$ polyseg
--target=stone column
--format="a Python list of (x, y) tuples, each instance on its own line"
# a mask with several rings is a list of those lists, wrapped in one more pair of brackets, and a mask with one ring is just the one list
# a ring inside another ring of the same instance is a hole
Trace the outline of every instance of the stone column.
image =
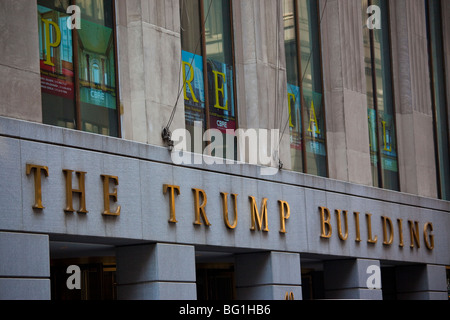
[[(183, 80), (180, 73), (181, 67), (180, 12), (179, 0), (169, 0), (165, 1), (155, 0), (134, 0), (132, 1), (117, 1), (117, 10), (118, 14), (117, 25), (118, 48), (119, 54), (121, 102), (123, 107), (123, 137), (128, 140), (162, 146), (165, 144), (161, 137), (162, 129), (167, 125), (175, 106)], [(178, 102), (171, 130), (185, 128), (184, 109), (184, 101), (182, 97)]]
[(324, 270), (325, 294), (327, 299), (354, 299), (377, 300), (382, 300), (381, 281), (381, 272), (378, 268), (379, 276), (379, 283), (380, 289), (369, 289), (367, 284), (370, 276), (377, 276), (373, 270), (369, 269), (370, 266), (380, 267), (380, 264), (378, 260), (355, 259), (353, 260), (345, 260), (327, 261), (324, 265)]
[[(240, 129), (279, 129), (281, 137), (280, 148), (280, 157), (285, 169), (291, 169), (289, 128), (285, 129), (289, 121), (289, 113), (287, 103), (286, 68), (284, 44), (284, 30), (282, 16), (282, 1), (264, 0), (247, 0), (243, 1), (233, 0), (234, 46), (237, 88), (236, 97), (238, 104), (238, 120)], [(244, 155), (239, 155), (241, 161), (248, 161)]]
[(147, 245), (116, 248), (118, 291), (118, 300), (196, 300), (197, 296), (196, 292), (195, 251), (194, 247), (190, 246), (163, 244), (156, 244), (152, 245)]
[(361, 1), (347, 0), (320, 1), (320, 11), (324, 16), (321, 24), (324, 86), (326, 103), (327, 137), (329, 172), (329, 177), (348, 182), (372, 186), (372, 180), (369, 144), (369, 133), (367, 116), (367, 96), (364, 60), (364, 52)]
[(422, 196), (437, 198), (436, 168), (434, 136), (428, 49), (425, 5), (422, 0), (399, 0), (390, 2), (391, 15), (390, 17), (391, 31), (392, 59), (395, 100), (399, 161), (399, 170), (401, 191)]
[(50, 277), (50, 265), (49, 238), (45, 235), (23, 234), (0, 232), (0, 300), (51, 300)]
[(301, 273), (300, 258), (300, 254), (295, 254), (275, 252), (260, 253), (237, 255), (235, 259), (237, 300), (284, 300), (287, 292), (292, 298), (291, 292), (295, 300), (302, 300)]
[(36, 122), (42, 122), (41, 82), (40, 71), (38, 25), (37, 2), (24, 0), (5, 0), (0, 2), (0, 44), (0, 55), (1, 59), (0, 68), (0, 116), (3, 116)]
[(413, 265), (415, 266), (396, 267), (396, 278), (397, 298), (401, 300), (448, 300), (446, 270), (445, 266), (429, 265)]

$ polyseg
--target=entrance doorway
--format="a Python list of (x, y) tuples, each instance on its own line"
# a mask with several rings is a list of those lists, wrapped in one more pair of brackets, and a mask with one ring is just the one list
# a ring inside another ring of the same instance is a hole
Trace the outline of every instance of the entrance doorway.
[(114, 247), (110, 246), (75, 243), (61, 242), (50, 242), (50, 255), (51, 259), (50, 264), (51, 298), (56, 301), (77, 301), (92, 300), (96, 301), (117, 299), (116, 272), (116, 263)]
[(234, 275), (234, 264), (198, 264), (196, 269), (197, 287), (197, 299), (200, 301), (219, 300), (235, 300), (236, 298)]
[[(114, 259), (96, 258), (89, 261), (77, 260), (63, 260), (51, 261), (51, 288), (52, 300), (77, 301), (87, 301), (116, 300), (117, 296), (116, 283), (116, 267)], [(74, 273), (67, 273), (68, 266), (76, 266), (80, 268), (80, 285), (79, 289), (68, 286), (67, 281), (72, 282), (69, 278)]]
[(218, 252), (213, 252), (197, 250), (196, 253), (196, 272), (197, 294), (197, 298), (199, 301), (224, 300), (236, 300), (235, 270), (234, 265), (234, 256), (232, 253)]

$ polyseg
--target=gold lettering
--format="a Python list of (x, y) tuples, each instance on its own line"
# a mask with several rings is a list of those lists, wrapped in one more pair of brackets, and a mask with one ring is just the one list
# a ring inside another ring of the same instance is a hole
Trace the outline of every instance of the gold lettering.
[[(214, 107), (220, 109), (224, 110), (228, 110), (228, 101), (226, 101), (225, 106), (221, 106), (220, 104), (219, 93), (222, 93), (224, 100), (226, 99), (224, 91), (224, 86), (226, 82), (226, 75), (223, 73), (213, 70), (215, 82), (215, 89), (216, 103)], [(222, 85), (220, 88), (219, 85), (219, 74), (223, 79)]]
[(434, 235), (430, 234), (429, 234), (428, 230), (433, 231), (433, 224), (429, 222), (424, 225), (424, 239), (427, 249), (432, 250), (434, 249)]
[(39, 210), (45, 209), (42, 202), (42, 177), (41, 173), (44, 172), (44, 174), (47, 178), (49, 175), (49, 171), (48, 167), (44, 166), (40, 166), (31, 164), (27, 164), (26, 167), (26, 174), (29, 176), (34, 169), (34, 176), (35, 198), (35, 203), (33, 206), (34, 209), (41, 209)]
[(288, 300), (287, 301), (291, 300), (295, 300), (295, 297), (293, 292), (292, 291), (290, 292), (286, 292), (284, 300)]
[(66, 208), (63, 210), (67, 213), (71, 213), (75, 212), (73, 205), (73, 194), (79, 194), (79, 204), (80, 202), (78, 213), (88, 214), (88, 212), (86, 209), (86, 200), (85, 195), (86, 197), (85, 186), (85, 180), (86, 172), (75, 172), (78, 179), (79, 189), (75, 190), (72, 185), (72, 176), (74, 172), (73, 170), (63, 170), (66, 178)]
[[(332, 227), (330, 221), (331, 219), (331, 215), (329, 209), (325, 207), (319, 207), (321, 214), (321, 238), (325, 238), (327, 239), (331, 238), (332, 234)], [(327, 217), (324, 216), (326, 215)]]
[[(392, 220), (388, 217), (382, 216), (383, 224), (383, 244), (386, 245), (391, 245), (393, 242), (394, 235), (393, 232), (393, 225)], [(387, 236), (388, 231), (387, 230), (389, 224), (389, 232), (390, 230), (389, 237), (389, 241), (388, 238), (388, 234)]]
[[(201, 225), (202, 223), (200, 219), (202, 218), (206, 226), (211, 226), (211, 225), (207, 217), (205, 212), (205, 208), (207, 203), (207, 196), (204, 190), (200, 189), (194, 189), (196, 188), (192, 189), (194, 193), (195, 207), (195, 218), (194, 225)], [(200, 194), (202, 197), (203, 201), (201, 205), (200, 204)]]
[(280, 233), (284, 234), (287, 233), (286, 230), (286, 219), (287, 221), (290, 217), (290, 207), (288, 203), (289, 202), (279, 200), (280, 210), (280, 225), (281, 223)]
[(235, 229), (237, 226), (238, 219), (237, 202), (237, 194), (233, 194), (231, 195), (233, 200), (234, 206), (234, 213), (235, 217), (232, 225), (229, 220), (228, 205), (228, 193), (221, 193), (223, 201), (223, 216), (225, 225), (230, 229)]
[(111, 194), (110, 189), (110, 182), (114, 183), (117, 187), (119, 185), (119, 181), (118, 177), (114, 176), (106, 175), (101, 175), (103, 182), (104, 207), (103, 215), (108, 216), (120, 216), (121, 210), (121, 206), (118, 206), (115, 212), (111, 212), (110, 203), (111, 198), (113, 202), (117, 202), (118, 200), (118, 193), (117, 188), (114, 188), (113, 192)]
[(164, 184), (163, 187), (163, 194), (165, 195), (170, 190), (169, 196), (170, 202), (170, 216), (169, 223), (177, 223), (176, 216), (175, 198), (175, 194), (180, 195), (181, 193), (180, 188), (181, 187), (172, 185)]
[(417, 221), (414, 221), (408, 220), (410, 231), (410, 238), (411, 242), (410, 247), (413, 248), (414, 248), (414, 242), (417, 244), (417, 248), (421, 248), (420, 247), (419, 226)]
[[(42, 22), (44, 22), (45, 28), (45, 33), (46, 37), (45, 41), (46, 51), (46, 60), (43, 64), (48, 65), (53, 67), (56, 66), (52, 63), (52, 59), (51, 48), (56, 48), (60, 45), (61, 41), (61, 32), (58, 25), (54, 22), (50, 21), (51, 20), (42, 19)], [(54, 28), (56, 37), (55, 42), (51, 43), (50, 36), (51, 31), (50, 29), (50, 25)]]
[(402, 224), (403, 220), (402, 219), (398, 219), (399, 238), (399, 247), (404, 247), (403, 236), (403, 229)]
[(265, 226), (263, 230), (265, 232), (269, 232), (268, 225), (267, 204), (267, 198), (262, 199), (261, 215), (260, 217), (259, 213), (255, 198), (251, 196), (249, 196), (249, 197), (251, 204), (251, 225), (252, 223), (250, 230), (255, 232), (256, 228), (255, 224), (257, 225), (258, 229), (258, 230), (262, 230), (262, 228), (263, 220)]
[[(192, 96), (193, 101), (196, 103), (200, 102), (196, 98), (194, 90), (192, 86), (192, 82), (194, 79), (195, 73), (191, 64), (186, 62), (182, 62), (183, 74), (183, 79), (185, 79), (184, 94), (184, 99), (188, 101), (189, 101), (189, 99), (187, 95), (187, 87), (185, 86), (188, 86)], [(187, 79), (186, 74), (186, 66), (189, 67), (189, 79)]]
[(360, 237), (360, 224), (359, 217), (360, 213), (358, 212), (354, 212), (355, 222), (356, 236), (355, 240), (356, 242), (360, 242), (362, 241)]
[(373, 215), (369, 213), (366, 213), (366, 220), (367, 224), (368, 238), (367, 242), (373, 244), (377, 243), (378, 238), (376, 235), (374, 239), (372, 235), (371, 217)]
[(343, 210), (344, 214), (345, 233), (345, 235), (342, 231), (341, 214), (341, 210), (337, 209), (335, 211), (337, 215), (337, 221), (339, 238), (343, 241), (346, 241), (348, 238), (348, 220), (347, 215), (348, 217), (348, 212)]

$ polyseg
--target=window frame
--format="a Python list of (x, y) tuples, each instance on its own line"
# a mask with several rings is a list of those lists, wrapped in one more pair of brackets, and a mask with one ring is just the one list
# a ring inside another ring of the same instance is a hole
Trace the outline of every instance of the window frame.
[[(78, 31), (75, 27), (72, 31), (72, 55), (73, 53), (74, 83), (74, 115), (75, 127), (70, 130), (75, 130), (83, 132), (89, 132), (84, 130), (83, 131), (83, 126), (81, 110), (80, 77), (79, 62), (79, 50), (78, 46), (79, 36)], [(114, 61), (115, 75), (114, 73), (115, 83), (116, 105), (117, 117), (116, 121), (117, 127), (117, 136), (107, 135), (109, 136), (121, 139), (122, 137), (122, 129), (121, 118), (122, 110), (121, 105), (120, 84), (118, 56), (117, 21), (116, 0), (102, 0), (105, 1), (110, 1), (112, 9), (112, 31), (114, 55)], [(77, 5), (77, 0), (69, 0), (69, 5)], [(71, 128), (63, 127), (69, 129)]]
[[(307, 174), (309, 173), (308, 166), (306, 144), (306, 132), (305, 134), (306, 126), (304, 125), (306, 111), (305, 113), (304, 87), (303, 83), (304, 83), (302, 68), (301, 50), (300, 18), (299, 0), (292, 0), (294, 3), (294, 20), (297, 56), (296, 55), (297, 65), (298, 80), (300, 95), (300, 100), (301, 106), (300, 110), (301, 122), (302, 156), (302, 166), (303, 170), (302, 173)], [(330, 173), (329, 164), (328, 139), (326, 138), (327, 128), (325, 89), (323, 66), (322, 39), (321, 16), (320, 5), (318, 2), (316, 14), (318, 18), (318, 40), (320, 71), (321, 81), (320, 81), (322, 92), (322, 100), (321, 107), (323, 115), (324, 131), (325, 140), (324, 145), (326, 151), (325, 160), (326, 177), (329, 177), (329, 171)], [(291, 114), (289, 112), (289, 119), (291, 118)]]
[[(373, 99), (376, 121), (375, 123), (376, 129), (375, 128), (377, 143), (377, 167), (378, 185), (375, 184), (375, 180), (373, 178), (373, 186), (381, 189), (385, 189), (385, 184), (383, 176), (382, 154), (381, 152), (379, 118), (378, 93), (377, 88), (375, 52), (375, 37), (374, 30), (369, 28), (368, 30), (369, 36), (372, 76), (371, 74), (372, 81)], [(386, 0), (386, 14), (388, 31), (387, 32), (389, 44), (389, 56), (390, 72), (389, 76), (392, 87), (392, 118), (395, 125), (395, 136), (397, 148), (397, 164), (398, 168), (397, 170), (398, 190), (392, 190), (395, 191), (401, 191), (401, 187), (398, 146), (398, 130), (396, 112), (396, 101), (393, 70), (393, 57), (392, 38), (391, 13), (389, 0)], [(373, 5), (373, 0), (367, 0), (369, 6)]]
[[(435, 64), (433, 50), (433, 38), (431, 29), (432, 25), (431, 8), (432, 4), (430, 0), (425, 0), (427, 36), (427, 43), (429, 59), (430, 83), (432, 105), (433, 125), (434, 142), (435, 146), (436, 172), (438, 198), (449, 201), (450, 199), (444, 199), (445, 195), (443, 193), (443, 182), (441, 178), (442, 172), (442, 165), (440, 157), (439, 145), (438, 118), (438, 114), (436, 96), (436, 85), (434, 68), (435, 70)], [(448, 118), (449, 110), (448, 106), (449, 106), (447, 87), (447, 73), (445, 67), (443, 69), (443, 82), (442, 86), (444, 91), (443, 97), (444, 97), (445, 110), (447, 111), (447, 114), (442, 121), (447, 124), (447, 139), (448, 140), (447, 151), (450, 152), (450, 124)], [(439, 31), (439, 36), (442, 43), (444, 46), (444, 35), (443, 24), (441, 29)], [(442, 52), (443, 60), (444, 67), (445, 65), (445, 52)], [(443, 14), (441, 9), (441, 23), (444, 22)], [(439, 5), (442, 10), (442, 1), (439, 0)]]
[[(205, 115), (204, 125), (207, 131), (211, 129), (210, 106), (208, 78), (208, 71), (207, 64), (208, 62), (206, 40), (206, 29), (205, 0), (194, 0), (198, 2), (200, 25), (200, 53), (202, 58), (203, 76), (203, 81), (205, 105), (204, 117)], [(233, 96), (234, 98), (232, 102), (235, 113), (236, 131), (239, 127), (239, 118), (236, 79), (236, 60), (234, 28), (233, 5), (233, 1), (229, 0), (230, 34), (233, 78)], [(186, 79), (183, 79), (184, 86), (183, 90), (186, 90)], [(182, 46), (180, 50), (184, 51)], [(197, 52), (191, 54), (197, 55)], [(211, 1), (211, 5), (213, 0), (208, 0)]]

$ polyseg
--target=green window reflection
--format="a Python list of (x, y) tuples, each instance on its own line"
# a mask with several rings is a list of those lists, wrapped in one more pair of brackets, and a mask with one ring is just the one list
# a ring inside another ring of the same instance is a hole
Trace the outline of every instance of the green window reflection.
[(283, 0), (283, 13), (288, 93), (289, 122), (291, 145), (291, 158), (292, 170), (325, 177), (328, 175), (326, 145), (326, 137), (322, 74), (320, 39), (320, 25), (319, 10), (317, 1), (307, 0)]
[(227, 156), (227, 148), (236, 149), (234, 134), (228, 137), (227, 130), (237, 130), (237, 118), (234, 93), (235, 91), (232, 25), (230, 0), (180, 0), (181, 22), (182, 66), (184, 85), (184, 92), (186, 127), (191, 134), (193, 140), (195, 128), (200, 126), (202, 130), (215, 129), (223, 133), (223, 140), (220, 147), (216, 146), (212, 154), (218, 156)]
[(428, 38), (430, 57), (431, 83), (432, 87), (432, 96), (434, 112), (435, 138), (436, 144), (438, 189), (440, 198), (446, 200), (450, 200), (450, 162), (449, 131), (447, 107), (447, 100), (444, 53), (443, 36), (442, 8), (440, 0), (427, 0), (426, 3), (428, 27)]
[[(119, 125), (118, 102), (116, 80), (116, 69), (114, 15), (113, 0), (82, 0), (72, 1), (64, 0), (60, 1), (38, 0), (38, 17), (40, 48), (42, 96), (43, 110), (43, 123), (112, 136), (119, 136)], [(81, 29), (69, 29), (67, 9), (70, 5), (77, 5), (81, 10)]]
[(69, 3), (49, 1), (38, 1), (38, 19), (41, 84), (43, 112), (43, 122), (47, 124), (75, 129), (76, 127), (75, 115), (76, 111), (75, 102), (75, 77), (73, 47), (73, 33), (68, 27), (66, 23), (68, 16), (65, 12)]
[[(369, 131), (372, 174), (374, 186), (387, 189), (400, 191), (398, 168), (398, 161), (395, 117), (390, 49), (389, 22), (389, 9), (387, 0), (362, 0), (363, 20), (363, 29), (365, 56), (365, 68), (367, 88)], [(367, 15), (367, 8), (372, 5), (377, 5), (381, 11), (381, 29), (369, 29), (367, 25), (368, 13)]]

